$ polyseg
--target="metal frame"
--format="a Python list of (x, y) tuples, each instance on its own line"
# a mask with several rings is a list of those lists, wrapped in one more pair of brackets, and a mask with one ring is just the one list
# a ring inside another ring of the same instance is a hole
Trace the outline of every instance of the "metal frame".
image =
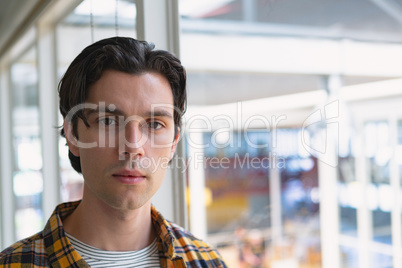
[(326, 131), (327, 136), (326, 141), (326, 150), (324, 159), (321, 159), (321, 154), (319, 154), (318, 161), (318, 173), (320, 197), (320, 215), (321, 237), (322, 267), (341, 267), (340, 262), (341, 259), (339, 245), (339, 216), (338, 197), (337, 184), (338, 180), (337, 167), (332, 166), (327, 163), (328, 160), (333, 163), (338, 156), (338, 153), (336, 149), (336, 135), (339, 129), (333, 124), (327, 124)]
[(1, 231), (0, 248), (6, 247), (15, 241), (14, 216), (15, 207), (12, 175), (14, 169), (12, 144), (11, 142), (12, 138), (11, 123), (11, 98), (10, 90), (11, 84), (10, 67), (8, 64), (8, 58), (5, 58), (0, 69), (0, 114), (1, 121), (0, 122), (0, 140), (1, 148), (0, 152), (1, 166), (0, 188), (1, 192), (0, 196), (1, 205), (0, 209), (1, 217)]
[[(192, 146), (192, 144), (196, 145), (203, 144), (203, 133), (201, 130), (202, 127), (196, 127), (197, 131), (188, 134), (188, 140), (192, 142), (188, 146), (188, 164), (189, 179), (188, 177), (189, 197), (190, 201), (189, 206), (190, 207), (189, 212), (190, 230), (193, 234), (202, 239), (207, 239), (207, 219), (205, 190), (204, 154), (204, 148), (202, 147)], [(192, 127), (195, 127), (197, 124), (193, 122)]]
[[(390, 161), (390, 184), (393, 191), (393, 205), (391, 213), (391, 226), (393, 258), (393, 267), (402, 267), (402, 255), (401, 251), (402, 245), (402, 237), (401, 200), (402, 202), (401, 193), (401, 187), (399, 170), (397, 160), (394, 153)], [(398, 144), (398, 118), (394, 117), (390, 118), (389, 117), (391, 139), (390, 144), (391, 148), (397, 148)]]
[(38, 63), (39, 85), (38, 84), (39, 92), (40, 124), (41, 132), (43, 165), (42, 169), (43, 175), (43, 197), (42, 207), (45, 219), (49, 218), (53, 211), (55, 206), (60, 202), (60, 175), (58, 149), (58, 122), (58, 103), (57, 84), (56, 80), (57, 76), (55, 29), (48, 24), (39, 23), (37, 34), (37, 59)]
[(140, 0), (135, 0), (137, 12), (137, 19), (136, 23), (137, 31), (137, 38), (140, 40), (145, 40), (149, 42), (153, 42), (156, 46), (157, 49), (162, 49), (167, 50), (173, 53), (178, 57), (180, 57), (180, 34), (179, 17), (178, 0), (154, 0), (150, 1)]

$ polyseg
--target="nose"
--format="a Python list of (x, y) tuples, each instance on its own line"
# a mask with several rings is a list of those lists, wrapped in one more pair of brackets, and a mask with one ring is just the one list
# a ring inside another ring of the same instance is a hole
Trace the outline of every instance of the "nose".
[(125, 158), (129, 157), (131, 159), (140, 158), (144, 155), (145, 151), (144, 150), (144, 146), (147, 140), (147, 134), (142, 132), (141, 126), (138, 122), (133, 121), (126, 123), (124, 131), (120, 131), (119, 144), (119, 155)]

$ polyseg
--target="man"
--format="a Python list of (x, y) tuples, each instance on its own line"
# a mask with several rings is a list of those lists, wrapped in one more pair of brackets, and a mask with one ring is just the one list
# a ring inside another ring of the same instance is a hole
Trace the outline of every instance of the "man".
[(114, 37), (94, 43), (83, 50), (71, 64), (59, 84), (60, 110), (64, 118), (62, 135), (66, 137), (71, 164), (76, 171), (82, 173), (84, 180), (84, 193), (81, 201), (62, 204), (57, 207), (42, 232), (16, 243), (2, 252), (0, 256), (0, 267), (197, 267), (226, 267), (218, 252), (186, 231), (165, 219), (151, 204), (151, 199), (162, 184), (168, 165), (174, 154), (180, 134), (181, 120), (186, 105), (186, 73), (179, 60), (169, 52), (154, 50), (153, 45), (129, 38)]

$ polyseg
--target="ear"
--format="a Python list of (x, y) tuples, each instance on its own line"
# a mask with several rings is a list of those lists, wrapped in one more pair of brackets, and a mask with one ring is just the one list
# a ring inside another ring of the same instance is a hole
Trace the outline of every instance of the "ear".
[(178, 127), (176, 135), (172, 144), (170, 155), (170, 159), (172, 159), (176, 150), (178, 142), (179, 142), (180, 138), (180, 134), (181, 132), (179, 127)]
[(66, 139), (68, 148), (74, 156), (79, 157), (80, 155), (79, 148), (77, 144), (77, 138), (74, 136), (72, 122), (67, 122), (65, 119), (63, 125), (63, 126)]

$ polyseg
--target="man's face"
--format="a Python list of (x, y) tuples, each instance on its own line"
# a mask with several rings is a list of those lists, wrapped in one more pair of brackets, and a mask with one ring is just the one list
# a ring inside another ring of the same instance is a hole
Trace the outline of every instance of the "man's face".
[[(179, 135), (175, 136), (173, 114), (173, 96), (168, 80), (158, 73), (147, 73), (139, 75), (133, 75), (116, 71), (105, 71), (99, 80), (91, 86), (87, 100), (91, 108), (84, 110), (89, 124), (87, 128), (80, 118), (77, 125), (78, 142), (67, 139), (70, 151), (75, 155), (80, 157), (82, 172), (85, 181), (83, 200), (101, 201), (114, 208), (125, 210), (130, 210), (142, 207), (145, 204), (149, 204), (151, 198), (159, 188), (163, 181), (169, 161), (173, 156)], [(65, 131), (71, 133), (71, 124), (65, 123)]]

